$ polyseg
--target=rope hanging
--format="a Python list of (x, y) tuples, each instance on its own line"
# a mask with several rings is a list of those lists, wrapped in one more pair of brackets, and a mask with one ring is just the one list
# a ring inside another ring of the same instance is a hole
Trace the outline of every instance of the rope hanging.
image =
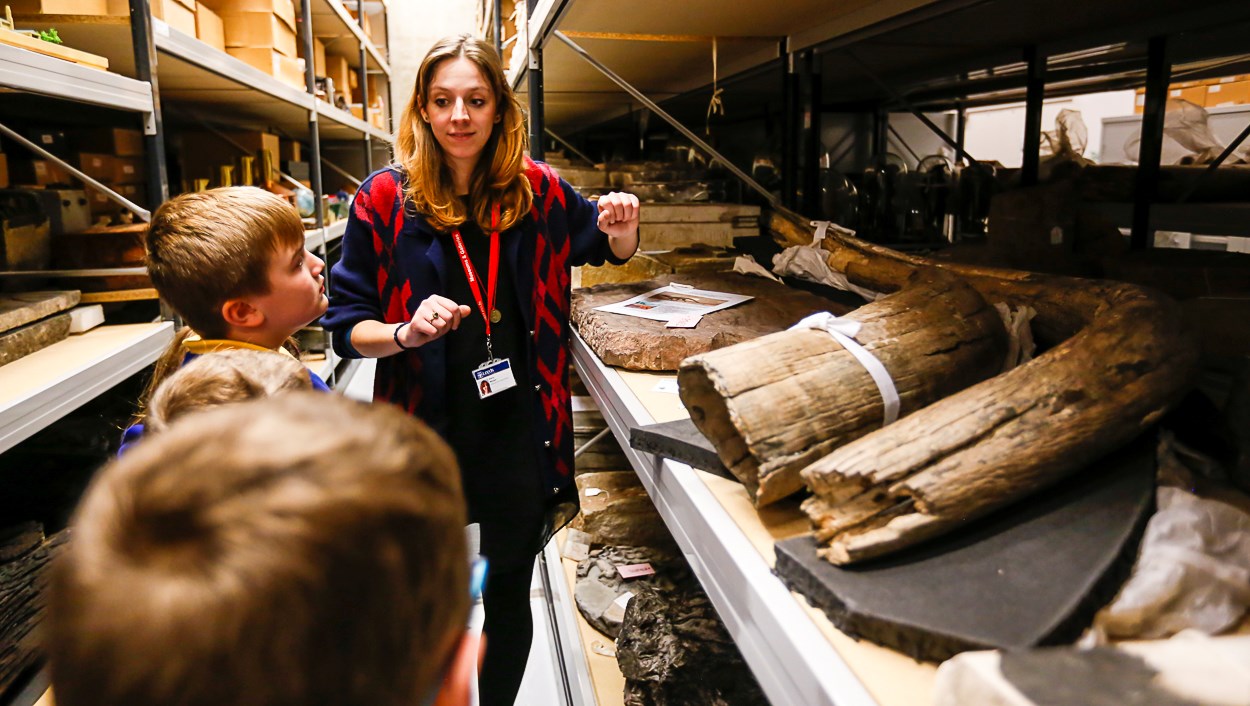
[(715, 35), (712, 39), (713, 86), (713, 92), (708, 106), (705, 124), (705, 133), (711, 136), (710, 125), (710, 119), (714, 114), (724, 116), (725, 114), (721, 96), (724, 90), (717, 86), (718, 76), (718, 45)]

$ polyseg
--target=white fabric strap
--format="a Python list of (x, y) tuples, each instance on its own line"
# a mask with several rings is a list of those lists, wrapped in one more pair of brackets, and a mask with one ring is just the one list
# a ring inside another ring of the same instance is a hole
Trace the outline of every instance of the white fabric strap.
[(840, 318), (828, 312), (821, 312), (808, 316), (793, 326), (789, 330), (813, 329), (827, 332), (860, 362), (870, 375), (878, 387), (884, 403), (883, 426), (887, 426), (898, 419), (900, 406), (900, 399), (895, 385), (888, 371), (879, 359), (854, 339), (860, 329), (860, 323), (852, 320)]
[(811, 245), (817, 245), (825, 238), (828, 227), (831, 225), (831, 221), (825, 220), (815, 220), (810, 222), (810, 225), (816, 228), (813, 240)]

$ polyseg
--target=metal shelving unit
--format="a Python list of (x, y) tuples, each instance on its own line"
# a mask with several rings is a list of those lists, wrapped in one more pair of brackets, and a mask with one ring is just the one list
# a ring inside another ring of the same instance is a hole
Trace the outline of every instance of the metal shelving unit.
[(153, 98), (150, 84), (113, 73), (102, 71), (7, 45), (0, 45), (0, 86), (24, 92), (148, 115), (153, 112)]
[(604, 365), (575, 332), (570, 346), (576, 369), (666, 524), (768, 698), (775, 704), (803, 704), (807, 706), (878, 706), (872, 696), (789, 591), (776, 576), (740, 528), (689, 466), (633, 450), (629, 445), (630, 428), (656, 421), (622, 380), (617, 371)]

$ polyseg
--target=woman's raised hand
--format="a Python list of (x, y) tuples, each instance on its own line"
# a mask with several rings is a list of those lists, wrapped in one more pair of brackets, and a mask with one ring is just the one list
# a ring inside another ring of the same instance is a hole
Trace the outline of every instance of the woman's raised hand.
[(630, 193), (613, 192), (601, 197), (598, 201), (599, 214), (597, 221), (597, 227), (611, 238), (618, 238), (632, 235), (637, 231), (639, 219), (639, 199)]
[(404, 327), (397, 333), (397, 337), (405, 347), (416, 347), (437, 339), (449, 332), (458, 329), (463, 317), (472, 313), (468, 305), (459, 305), (444, 296), (431, 295), (418, 306), (409, 325)]

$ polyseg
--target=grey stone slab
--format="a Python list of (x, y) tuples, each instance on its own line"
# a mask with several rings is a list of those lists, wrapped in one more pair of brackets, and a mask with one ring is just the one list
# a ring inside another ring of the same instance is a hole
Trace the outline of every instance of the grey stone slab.
[(59, 312), (73, 308), (80, 300), (80, 292), (76, 290), (67, 291), (46, 291), (0, 294), (0, 332), (9, 331)]
[(706, 471), (731, 480), (737, 480), (721, 461), (710, 441), (701, 433), (689, 418), (675, 421), (630, 428), (630, 446), (637, 450), (675, 460), (700, 470)]
[(0, 365), (5, 365), (64, 339), (68, 337), (71, 324), (71, 315), (67, 312), (55, 315), (0, 334)]
[(1146, 521), (1154, 508), (1155, 472), (1155, 435), (1151, 432), (1128, 447), (1094, 463), (1056, 488), (1029, 498), (958, 531), (889, 558), (845, 568), (834, 566), (817, 555), (817, 546), (811, 535), (785, 540), (776, 545), (776, 575), (826, 613), (835, 625), (850, 635), (888, 646), (921, 660), (941, 661), (961, 651), (980, 649), (1014, 649), (1069, 642), (1079, 636), (1098, 609), (1113, 597), (1131, 570)]

